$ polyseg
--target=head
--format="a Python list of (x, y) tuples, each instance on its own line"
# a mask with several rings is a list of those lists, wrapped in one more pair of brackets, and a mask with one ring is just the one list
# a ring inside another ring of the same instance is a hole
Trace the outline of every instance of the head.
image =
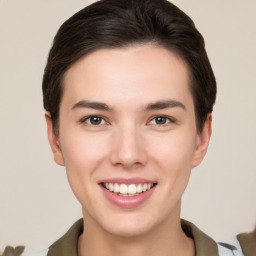
[(212, 112), (216, 96), (216, 81), (209, 61), (205, 50), (204, 39), (196, 28), (192, 20), (183, 12), (174, 5), (166, 0), (146, 0), (130, 1), (122, 0), (118, 1), (114, 0), (101, 0), (83, 9), (74, 15), (63, 24), (60, 28), (54, 39), (53, 45), (50, 51), (43, 79), (43, 85), (44, 107), (51, 115), (52, 120), (55, 133), (58, 135), (58, 131), (59, 109), (64, 89), (63, 84), (63, 80), (66, 72), (73, 64), (86, 55), (92, 52), (100, 49), (123, 48), (128, 46), (145, 44), (150, 43), (162, 47), (175, 53), (184, 60), (189, 70), (190, 89), (194, 101), (197, 129), (200, 133), (208, 113)]
[(211, 114), (216, 92), (215, 79), (204, 46), (204, 40), (189, 17), (166, 0), (104, 0), (95, 3), (77, 13), (63, 24), (56, 35), (48, 59), (43, 80), (44, 105), (47, 112), (46, 116), (49, 140), (57, 163), (66, 167), (68, 179), (74, 193), (82, 205), (87, 221), (87, 229), (102, 230), (118, 235), (130, 236), (138, 235), (170, 225), (178, 225), (181, 198), (189, 179), (191, 169), (201, 162), (206, 152), (211, 132)]

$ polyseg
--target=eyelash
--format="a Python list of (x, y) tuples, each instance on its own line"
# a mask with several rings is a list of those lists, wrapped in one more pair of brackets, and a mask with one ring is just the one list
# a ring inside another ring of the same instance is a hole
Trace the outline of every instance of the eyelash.
[[(92, 116), (88, 116), (80, 120), (82, 121), (79, 122), (83, 123), (87, 123), (85, 124), (96, 127), (108, 124), (104, 117), (95, 115), (90, 115)], [(170, 123), (175, 123), (175, 120), (172, 118), (171, 117), (158, 115), (159, 116), (154, 116), (153, 119), (152, 117), (148, 123), (150, 125), (164, 126), (169, 124)], [(161, 124), (157, 123), (157, 118), (165, 119), (164, 120), (165, 122)], [(99, 119), (99, 123), (93, 124), (92, 121), (93, 118), (98, 119)], [(154, 119), (155, 121), (155, 123), (151, 123), (153, 122)], [(104, 121), (103, 125), (102, 122), (102, 121)]]
[[(83, 123), (85, 123), (90, 126), (94, 126), (95, 127), (105, 125), (109, 123), (105, 120), (106, 119), (102, 117), (97, 115), (92, 115), (90, 116), (89, 116), (82, 118), (80, 122)], [(101, 120), (100, 121), (100, 123), (96, 124), (92, 124), (92, 120), (93, 118), (97, 118)], [(104, 121), (103, 125), (101, 122)], [(87, 122), (88, 121), (90, 122)]]
[(154, 117), (150, 119), (149, 123), (150, 125), (153, 120), (157, 121), (155, 120), (158, 118), (160, 118), (165, 120), (166, 122), (162, 124), (160, 124), (156, 123), (156, 122), (151, 125), (163, 126), (167, 125), (171, 123), (175, 123), (175, 120), (172, 118), (164, 115), (160, 115), (158, 116), (154, 116)]

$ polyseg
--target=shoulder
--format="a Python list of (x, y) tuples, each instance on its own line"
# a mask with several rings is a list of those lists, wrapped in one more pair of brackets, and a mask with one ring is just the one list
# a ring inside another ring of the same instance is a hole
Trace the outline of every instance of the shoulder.
[(44, 250), (38, 252), (30, 256), (59, 256), (68, 255), (77, 256), (77, 252), (78, 248), (77, 248), (79, 236), (83, 231), (83, 219), (80, 219), (72, 225), (70, 229), (59, 239), (53, 243), (50, 247)]
[(218, 244), (225, 247), (227, 245), (233, 247), (234, 247), (237, 249), (233, 252), (236, 252), (235, 256), (237, 255), (246, 256), (256, 256), (256, 233), (254, 232), (250, 232), (252, 233), (242, 233), (224, 240), (225, 241)]
[(63, 236), (50, 246), (48, 251), (47, 252), (47, 256), (55, 256), (70, 255), (77, 256), (78, 246), (78, 241), (79, 237), (83, 232), (83, 219), (80, 219), (71, 226), (71, 227)]
[(239, 243), (244, 254), (244, 256), (255, 256), (256, 254), (256, 231), (249, 233), (244, 233), (238, 234), (236, 237), (236, 241), (237, 239)]
[[(202, 231), (192, 223), (184, 220), (181, 221), (183, 231), (187, 236), (192, 238), (194, 241), (195, 246), (196, 250), (196, 256), (205, 256), (203, 255), (212, 256), (244, 256), (242, 255), (234, 244), (226, 243), (218, 243), (211, 238)], [(238, 245), (240, 244), (237, 241)]]

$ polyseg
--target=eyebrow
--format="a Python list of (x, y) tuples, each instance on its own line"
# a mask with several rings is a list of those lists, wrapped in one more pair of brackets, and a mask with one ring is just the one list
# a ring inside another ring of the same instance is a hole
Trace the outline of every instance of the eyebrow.
[(78, 108), (89, 108), (99, 110), (103, 110), (108, 111), (112, 109), (107, 105), (107, 104), (99, 102), (92, 102), (84, 100), (82, 100), (73, 105), (72, 110)]
[[(174, 108), (178, 107), (183, 109), (186, 110), (186, 108), (184, 104), (178, 101), (174, 100), (165, 100), (161, 101), (158, 101), (154, 103), (149, 103), (144, 109), (145, 111), (160, 110), (168, 108)], [(109, 111), (113, 110), (107, 104), (99, 102), (92, 102), (84, 100), (81, 100), (73, 105), (72, 110), (78, 108), (87, 108), (99, 110)]]
[(174, 108), (178, 107), (183, 109), (186, 110), (186, 108), (184, 104), (178, 101), (174, 100), (162, 100), (164, 101), (160, 101), (153, 103), (148, 104), (145, 108), (146, 111), (159, 110), (165, 109), (168, 108)]

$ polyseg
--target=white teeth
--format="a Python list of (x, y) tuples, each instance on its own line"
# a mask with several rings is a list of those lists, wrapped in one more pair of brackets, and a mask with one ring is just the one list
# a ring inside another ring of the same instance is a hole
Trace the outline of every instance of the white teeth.
[(142, 190), (143, 190), (144, 193), (147, 189), (147, 184), (143, 184)]
[(127, 185), (125, 184), (121, 184), (120, 187), (120, 193), (123, 194), (127, 194), (128, 190)]
[(111, 191), (114, 191), (114, 187), (112, 183), (109, 183), (109, 188), (107, 188)]
[(137, 195), (141, 193), (151, 189), (153, 186), (153, 184), (149, 183), (148, 185), (147, 183), (141, 184), (133, 184), (125, 185), (127, 184), (108, 183), (104, 183), (105, 188), (109, 190), (110, 191), (123, 196), (132, 196)]
[(142, 185), (140, 184), (138, 185), (137, 186), (136, 191), (137, 193), (141, 193), (142, 191)]
[(131, 195), (135, 195), (137, 191), (136, 190), (136, 185), (134, 184), (130, 184), (128, 187), (128, 194)]
[(120, 189), (118, 184), (114, 184), (114, 192), (116, 193), (120, 192)]

